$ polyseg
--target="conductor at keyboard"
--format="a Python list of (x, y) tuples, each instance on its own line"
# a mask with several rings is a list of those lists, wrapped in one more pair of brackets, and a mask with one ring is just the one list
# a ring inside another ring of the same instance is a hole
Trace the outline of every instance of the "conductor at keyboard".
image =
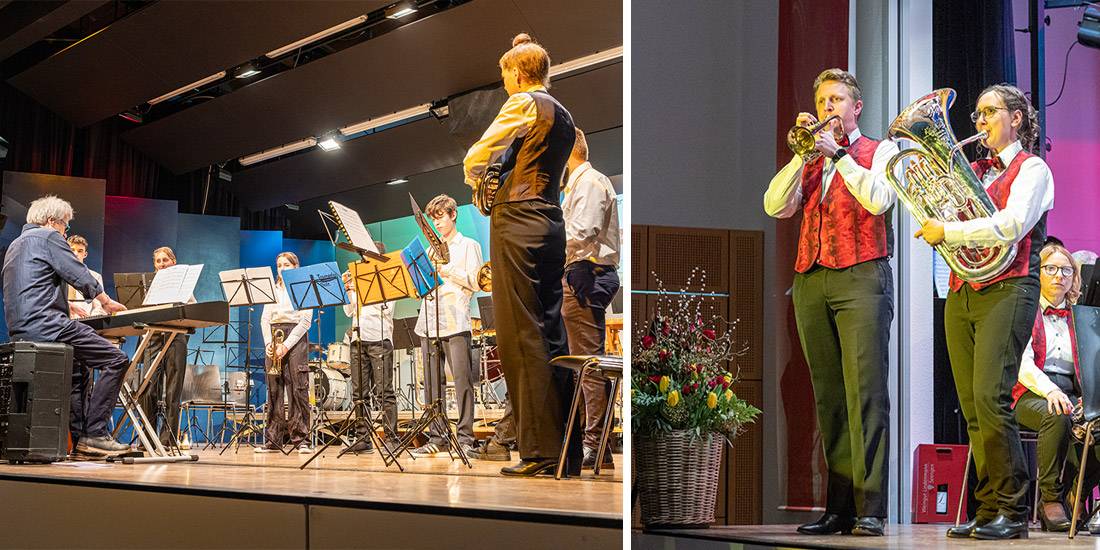
[[(88, 326), (70, 318), (64, 282), (98, 302), (106, 312), (113, 313), (127, 309), (123, 305), (109, 298), (101, 285), (75, 256), (64, 238), (73, 214), (72, 205), (56, 196), (45, 196), (32, 202), (27, 213), (27, 223), (8, 249), (2, 268), (5, 313), (11, 340), (65, 343), (73, 347), (73, 358), (70, 427), (77, 457), (102, 458), (119, 455), (129, 451), (129, 447), (114, 440), (108, 433), (107, 420), (116, 402), (129, 362), (127, 356)], [(91, 383), (89, 369), (98, 369), (101, 374), (86, 403), (82, 398), (86, 386)]]

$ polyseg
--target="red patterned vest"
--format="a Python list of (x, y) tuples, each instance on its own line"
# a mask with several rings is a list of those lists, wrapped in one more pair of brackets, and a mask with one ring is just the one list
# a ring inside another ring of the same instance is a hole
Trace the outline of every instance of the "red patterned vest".
[[(1006, 270), (992, 280), (981, 283), (967, 283), (975, 290), (980, 290), (1002, 280), (1018, 277), (1032, 276), (1038, 281), (1041, 244), (1046, 240), (1046, 212), (1023, 239), (1019, 241), (1015, 259)], [(1012, 185), (1024, 161), (1035, 156), (1022, 150), (1016, 155), (1003, 172), (986, 190), (997, 209), (1004, 209), (1010, 194)], [(986, 161), (979, 161), (971, 164), (980, 180), (992, 165)], [(962, 288), (965, 282), (952, 272), (950, 276), (950, 290), (956, 292)]]
[[(841, 269), (863, 262), (888, 256), (892, 253), (892, 235), (888, 211), (880, 215), (874, 215), (867, 211), (848, 190), (839, 171), (835, 171), (824, 198), (822, 199), (822, 177), (824, 162), (823, 156), (805, 166), (802, 173), (803, 217), (795, 269), (799, 274), (809, 271), (816, 263), (828, 268)], [(862, 136), (847, 148), (848, 153), (860, 166), (870, 169), (878, 141)]]
[[(1042, 370), (1045, 364), (1046, 356), (1045, 327), (1043, 321), (1043, 308), (1039, 309), (1033, 328), (1031, 343), (1036, 367)], [(1076, 376), (1080, 381), (1080, 373), (1073, 319), (1071, 317), (1067, 319)], [(1022, 395), (1031, 390), (1018, 381), (1012, 391), (1013, 408)]]

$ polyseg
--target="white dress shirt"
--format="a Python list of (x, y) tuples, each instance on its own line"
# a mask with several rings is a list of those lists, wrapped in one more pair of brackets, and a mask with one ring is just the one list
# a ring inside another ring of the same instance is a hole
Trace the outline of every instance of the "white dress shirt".
[[(373, 304), (359, 307), (358, 328), (354, 319), (351, 329), (345, 335), (343, 342), (349, 344), (354, 340), (369, 342), (379, 342), (385, 339), (393, 342), (393, 321), (395, 304), (390, 302), (384, 310), (381, 304)], [(358, 298), (355, 289), (348, 291), (349, 303), (344, 305), (343, 309), (346, 316), (353, 317)], [(359, 330), (359, 338), (353, 338), (356, 328)]]
[(479, 140), (469, 150), (463, 161), (465, 178), (465, 183), (474, 189), (485, 175), (488, 166), (498, 161), (515, 139), (524, 137), (535, 121), (538, 113), (535, 101), (527, 92), (547, 91), (543, 85), (534, 85), (510, 96), (492, 123)]
[(619, 262), (620, 237), (616, 194), (610, 180), (604, 175), (593, 168), (589, 162), (585, 162), (570, 173), (564, 192), (565, 198), (562, 206), (566, 228), (566, 265), (585, 260), (602, 265), (617, 267)]
[[(887, 161), (900, 152), (897, 144), (890, 139), (880, 141), (873, 156), (871, 169), (864, 168), (849, 154), (835, 164), (828, 156), (824, 159), (821, 196), (822, 201), (829, 189), (835, 171), (839, 171), (850, 193), (871, 214), (878, 215), (887, 211), (896, 201), (896, 192), (886, 179), (885, 173)], [(795, 154), (790, 162), (774, 176), (764, 197), (764, 207), (767, 214), (777, 218), (790, 218), (802, 207), (802, 174), (804, 166), (801, 156)], [(848, 134), (849, 142), (853, 143), (862, 136), (860, 130), (856, 128)]]
[(275, 290), (276, 303), (264, 305), (261, 320), (261, 327), (265, 345), (270, 345), (272, 341), (271, 326), (275, 324), (286, 323), (295, 323), (296, 325), (289, 334), (285, 335), (283, 343), (286, 348), (290, 349), (307, 333), (311, 325), (312, 317), (312, 310), (310, 309), (300, 311), (295, 309), (284, 284), (276, 283)]
[[(963, 245), (969, 247), (1015, 244), (1026, 236), (1045, 212), (1054, 207), (1054, 185), (1052, 173), (1047, 165), (1040, 157), (1035, 156), (1024, 161), (1013, 183), (1005, 207), (989, 217), (960, 222), (948, 222), (944, 224), (944, 242), (949, 245)], [(1022, 150), (1021, 144), (1016, 141), (997, 154), (1006, 168)], [(987, 189), (1003, 171), (992, 168), (983, 176), (982, 183)]]
[[(482, 253), (480, 244), (476, 241), (466, 237), (456, 230), (449, 239), (444, 239), (448, 244), (450, 259), (449, 263), (437, 267), (443, 283), (438, 290), (429, 294), (433, 299), (423, 299), (414, 331), (418, 336), (445, 337), (472, 330), (471, 325), (470, 300), (477, 288), (477, 274), (482, 264)], [(439, 325), (437, 334), (436, 317), (437, 301), (439, 312)]]
[[(1046, 347), (1046, 358), (1042, 369), (1036, 366), (1031, 340), (1026, 344), (1022, 357), (1018, 380), (1031, 391), (1044, 398), (1052, 391), (1061, 390), (1046, 374), (1045, 370), (1076, 376), (1069, 322), (1067, 318), (1054, 315), (1043, 315)], [(1039, 306), (1042, 313), (1048, 307), (1063, 308), (1070, 307), (1064, 300), (1059, 306), (1053, 306), (1040, 294)]]
[[(89, 303), (87, 298), (78, 290), (70, 286), (69, 289), (69, 301), (76, 306), (82, 309), (86, 315), (91, 316), (106, 315), (107, 313), (102, 307), (98, 301), (93, 299)], [(101, 287), (106, 288), (103, 284), (103, 280), (101, 274), (89, 268), (88, 270), (92, 277), (98, 281)]]

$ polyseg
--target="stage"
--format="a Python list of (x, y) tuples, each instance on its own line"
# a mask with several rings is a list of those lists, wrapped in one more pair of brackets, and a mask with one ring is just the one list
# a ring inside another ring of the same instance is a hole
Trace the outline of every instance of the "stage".
[(721, 549), (762, 550), (776, 548), (835, 549), (866, 549), (917, 550), (983, 548), (1096, 548), (1100, 537), (1092, 537), (1086, 530), (1071, 541), (1066, 533), (1048, 533), (1032, 529), (1027, 540), (983, 541), (971, 539), (949, 539), (944, 535), (948, 525), (902, 525), (890, 524), (884, 537), (830, 536), (807, 536), (796, 533), (797, 525), (720, 526), (707, 529), (654, 531), (645, 533), (637, 531), (632, 532), (632, 548), (652, 550), (696, 550)]
[(238, 451), (190, 450), (201, 457), (198, 462), (130, 465), (100, 462), (66, 462), (47, 465), (0, 465), (0, 517), (4, 518), (3, 546), (49, 548), (107, 547), (116, 548), (430, 548), (509, 544), (530, 548), (560, 548), (579, 545), (589, 548), (620, 548), (622, 539), (622, 456), (615, 455), (617, 469), (604, 471), (598, 479), (587, 470), (580, 478), (556, 481), (551, 477), (519, 479), (502, 477), (498, 469), (508, 462), (471, 461), (472, 469), (447, 458), (402, 458), (403, 474), (395, 466), (385, 467), (378, 453), (338, 458), (332, 448), (302, 471), (298, 468), (310, 455), (257, 454), (244, 445)]

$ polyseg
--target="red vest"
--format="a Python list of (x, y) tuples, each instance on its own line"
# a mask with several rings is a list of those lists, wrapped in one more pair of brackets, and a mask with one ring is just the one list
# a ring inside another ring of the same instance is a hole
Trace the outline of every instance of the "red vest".
[[(841, 269), (870, 260), (886, 257), (890, 254), (886, 214), (874, 215), (867, 211), (849, 191), (839, 171), (835, 171), (824, 198), (821, 197), (824, 161), (823, 156), (805, 166), (802, 173), (802, 189), (803, 217), (795, 269), (799, 274), (809, 271), (816, 263), (828, 268)], [(862, 136), (847, 148), (848, 153), (860, 166), (870, 169), (878, 141)]]
[[(1031, 343), (1036, 367), (1042, 371), (1046, 361), (1045, 327), (1043, 321), (1043, 308), (1039, 309), (1033, 328)], [(1073, 318), (1071, 317), (1067, 319), (1075, 370), (1079, 382), (1080, 372)], [(1030, 390), (1018, 380), (1012, 392), (1014, 408), (1021, 396)]]
[[(974, 290), (980, 290), (1004, 279), (1027, 276), (1031, 269), (1032, 244), (1033, 228), (1028, 228), (1027, 233), (1023, 239), (1019, 241), (1015, 258), (1008, 268), (994, 279), (981, 283), (967, 282)], [(1024, 161), (1035, 156), (1022, 150), (1016, 155), (1003, 172), (987, 189), (990, 199), (999, 210), (1005, 208), (1014, 181)], [(988, 162), (980, 161), (971, 164), (980, 180), (992, 165)], [(953, 293), (960, 290), (965, 282), (952, 271), (950, 278), (950, 288)]]

